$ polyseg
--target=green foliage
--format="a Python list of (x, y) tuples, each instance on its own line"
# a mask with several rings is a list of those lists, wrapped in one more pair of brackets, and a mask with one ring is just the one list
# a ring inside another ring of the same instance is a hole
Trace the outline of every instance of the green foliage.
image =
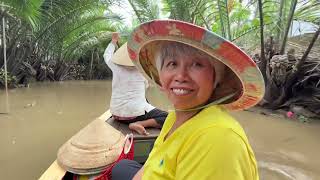
[[(46, 61), (50, 59), (57, 60), (75, 60), (89, 53), (98, 49), (98, 52), (102, 52), (110, 38), (110, 33), (116, 31), (120, 32), (124, 40), (130, 33), (133, 28), (140, 23), (164, 17), (190, 22), (206, 28), (242, 46), (251, 46), (249, 48), (256, 46), (260, 27), (257, 10), (257, 1), (219, 0), (197, 0), (193, 1), (187, 0), (67, 0), (3, 0), (1, 6), (2, 14), (6, 19), (9, 28), (7, 29), (8, 43), (7, 47), (12, 49), (8, 52), (8, 56), (14, 60), (24, 61), (32, 59), (36, 61)], [(263, 3), (265, 37), (272, 36), (283, 37), (284, 32), (284, 28), (289, 16), (291, 0), (264, 0)], [(294, 16), (295, 20), (305, 21), (315, 23), (319, 23), (320, 15), (320, 2), (317, 0), (299, 0)], [(133, 11), (136, 17), (132, 22), (133, 26), (128, 28), (122, 21), (121, 12), (127, 7), (123, 4), (129, 4)], [(114, 13), (110, 7), (114, 6), (121, 11)], [(23, 50), (19, 47), (22, 45), (29, 48), (28, 50)]]
[[(10, 48), (10, 44), (20, 44), (26, 42), (37, 52), (36, 57), (43, 61), (43, 55), (48, 54), (53, 54), (53, 59), (62, 60), (69, 60), (69, 57), (77, 58), (86, 53), (85, 50), (89, 51), (95, 48), (96, 44), (82, 42), (83, 41), (90, 41), (89, 38), (95, 39), (100, 34), (106, 32), (116, 31), (117, 24), (120, 24), (121, 19), (118, 15), (112, 14), (103, 17), (104, 12), (112, 2), (108, 1), (90, 0), (36, 0), (28, 1), (10, 0), (5, 0), (2, 6), (6, 13), (9, 27), (8, 32), (8, 43)], [(82, 51), (79, 50), (80, 42), (82, 45)], [(72, 43), (73, 46), (78, 48), (70, 48)], [(72, 55), (73, 56), (63, 56), (67, 54)], [(30, 36), (25, 36), (25, 34), (30, 34)], [(14, 36), (18, 34), (18, 38)]]
[[(16, 84), (17, 82), (16, 77), (12, 75), (8, 72), (7, 73), (7, 81), (8, 85), (12, 84)], [(5, 86), (5, 74), (6, 74), (3, 68), (1, 68), (0, 71), (0, 84), (2, 84), (2, 86)]]
[[(127, 27), (121, 23), (121, 14), (115, 14), (110, 9), (110, 5), (120, 8), (124, 8), (125, 1), (131, 6), (138, 20), (133, 22), (134, 27), (142, 22), (160, 18), (161, 14), (166, 15), (170, 18), (190, 22), (203, 26), (228, 39), (239, 43), (242, 39), (255, 41), (259, 36), (259, 21), (256, 11), (257, 5), (256, 1), (247, 1), (247, 4), (241, 1), (233, 0), (217, 0), (213, 1), (205, 0), (197, 0), (193, 1), (185, 0), (162, 0), (159, 6), (160, 0), (121, 0), (116, 1), (108, 0), (101, 1), (97, 0), (33, 0), (29, 1), (15, 0), (4, 0), (2, 6), (6, 11), (8, 18), (13, 16), (12, 21), (17, 23), (10, 25), (12, 28), (17, 27), (15, 34), (30, 34), (29, 38), (21, 37), (23, 41), (31, 38), (34, 43), (34, 47), (40, 52), (45, 54), (50, 53), (55, 55), (57, 59), (68, 60), (78, 59), (86, 50), (90, 51), (100, 46), (101, 43), (105, 44), (110, 38), (110, 32), (115, 31), (127, 31), (123, 34), (128, 35), (131, 27)], [(287, 20), (290, 9), (290, 0), (264, 0), (263, 7), (266, 36), (277, 36), (277, 34), (283, 34), (284, 23)], [(316, 23), (319, 20), (320, 2), (316, 0), (307, 1), (301, 0), (298, 4), (294, 19)], [(103, 16), (105, 10), (108, 12), (108, 16)], [(281, 17), (278, 15), (281, 11)]]
[(168, 14), (169, 18), (174, 19), (180, 20), (197, 24), (197, 25), (204, 26), (210, 29), (211, 24), (215, 21), (214, 16), (217, 12), (218, 11), (214, 12), (211, 10), (214, 10), (217, 4), (218, 3), (214, 1), (202, 0), (193, 1), (183, 0), (179, 1), (175, 0), (162, 0), (163, 6), (163, 12), (164, 14)]
[[(60, 61), (77, 61), (81, 58), (94, 51), (102, 53), (105, 48), (107, 42), (110, 41), (110, 33), (118, 30), (122, 25), (122, 20), (119, 15), (113, 13), (105, 14), (104, 12), (111, 12), (109, 8), (115, 3), (111, 0), (103, 1), (99, 0), (35, 0), (23, 1), (15, 0), (4, 0), (1, 5), (1, 16), (5, 19), (8, 71), (13, 75), (17, 75), (19, 83), (24, 77), (25, 70), (20, 68), (23, 62), (30, 65), (30, 69), (34, 68), (37, 72), (41, 65), (45, 65), (50, 63), (57, 64), (64, 64)], [(66, 71), (54, 69), (58, 75), (54, 74), (55, 77), (51, 77), (59, 80), (63, 76), (65, 76)], [(4, 62), (1, 55), (0, 62), (0, 67), (2, 67)], [(26, 73), (27, 76), (37, 76)]]
[(219, 18), (221, 24), (220, 28), (221, 27), (222, 36), (230, 40), (231, 38), (231, 30), (229, 18), (229, 14), (228, 1), (226, 0), (218, 0)]
[[(35, 35), (40, 44), (47, 49), (51, 49), (61, 55), (63, 60), (76, 59), (82, 56), (81, 55), (87, 53), (83, 50), (91, 51), (89, 50), (94, 49), (97, 44), (91, 43), (85, 43), (81, 41), (91, 41), (96, 38), (97, 35), (106, 32), (115, 31), (115, 27), (109, 22), (121, 21), (120, 17), (116, 15), (102, 16), (105, 9), (105, 4), (101, 4), (98, 0), (70, 0), (66, 2), (63, 0), (57, 0), (52, 3), (50, 1), (46, 1), (43, 5), (46, 15), (42, 19), (41, 29)], [(82, 44), (82, 51), (78, 50), (81, 42)], [(78, 48), (71, 48), (76, 47)]]
[(31, 26), (35, 28), (38, 22), (39, 22), (40, 14), (40, 7), (43, 2), (43, 0), (2, 0), (2, 2), (1, 7), (9, 14), (14, 17), (17, 17), (23, 21), (28, 23), (32, 25)]
[(251, 19), (251, 11), (240, 3), (235, 3), (235, 5), (233, 9), (230, 13), (230, 22), (232, 30), (232, 36), (231, 34), (232, 39), (231, 40), (233, 41), (237, 39), (250, 32), (257, 30), (260, 26), (258, 18)]
[(316, 24), (320, 24), (320, 1), (316, 0), (310, 0), (308, 1), (301, 1), (298, 5), (298, 7), (295, 13), (295, 15), (294, 19), (299, 21), (310, 22)]
[(129, 3), (133, 9), (140, 23), (152, 20), (153, 19), (158, 19), (160, 16), (160, 9), (158, 4), (159, 4), (158, 0), (128, 0)]
[(169, 14), (169, 18), (172, 19), (180, 20), (190, 22), (192, 22), (191, 11), (192, 5), (192, 1), (184, 0), (179, 1), (173, 0), (163, 0), (164, 7), (163, 10), (164, 12)]

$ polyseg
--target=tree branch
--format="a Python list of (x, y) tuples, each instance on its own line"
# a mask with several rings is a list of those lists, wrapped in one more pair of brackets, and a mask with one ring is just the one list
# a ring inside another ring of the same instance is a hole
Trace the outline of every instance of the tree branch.
[(293, 0), (291, 5), (290, 12), (288, 19), (287, 24), (285, 31), (284, 37), (282, 43), (280, 51), (280, 54), (284, 54), (287, 41), (287, 39), (289, 31), (291, 25), (295, 10), (297, 4), (297, 0)]

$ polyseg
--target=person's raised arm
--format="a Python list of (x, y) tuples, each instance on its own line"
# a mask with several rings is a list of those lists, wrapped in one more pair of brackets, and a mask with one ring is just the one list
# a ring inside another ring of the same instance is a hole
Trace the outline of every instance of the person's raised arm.
[(109, 65), (109, 61), (110, 62), (112, 57), (115, 50), (115, 48), (117, 45), (117, 43), (119, 39), (119, 33), (115, 32), (116, 33), (112, 33), (112, 39), (110, 44), (109, 42), (109, 44), (105, 50), (104, 53), (103, 58), (104, 56), (104, 60), (107, 65)]

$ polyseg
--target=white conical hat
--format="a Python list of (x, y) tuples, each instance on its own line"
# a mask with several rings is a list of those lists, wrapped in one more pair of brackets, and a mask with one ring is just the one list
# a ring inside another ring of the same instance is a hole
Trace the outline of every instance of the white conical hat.
[(103, 120), (97, 119), (91, 123), (75, 135), (69, 140), (59, 149), (57, 158), (58, 164), (66, 170), (73, 173), (78, 174), (92, 174), (97, 173), (101, 171), (117, 160), (122, 151), (125, 139), (123, 134), (121, 132), (114, 128)]
[(112, 58), (112, 62), (114, 62), (116, 64), (126, 66), (134, 66), (134, 65), (131, 60), (129, 56), (128, 55), (127, 47), (127, 43), (126, 43), (122, 45), (115, 53)]

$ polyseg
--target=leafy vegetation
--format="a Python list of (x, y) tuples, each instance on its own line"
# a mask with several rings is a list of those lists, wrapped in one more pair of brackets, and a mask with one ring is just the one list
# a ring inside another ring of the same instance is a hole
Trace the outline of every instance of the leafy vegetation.
[[(3, 0), (1, 5), (1, 17), (5, 25), (6, 37), (6, 47), (8, 70), (12, 76), (16, 76), (16, 81), (23, 84), (31, 78), (38, 80), (61, 80), (71, 78), (80, 79), (103, 78), (109, 75), (106, 67), (102, 60), (102, 54), (107, 44), (110, 40), (110, 32), (119, 31), (125, 39), (133, 27), (140, 23), (160, 18), (170, 18), (190, 22), (206, 28), (235, 43), (253, 55), (263, 74), (266, 84), (267, 92), (262, 105), (272, 108), (287, 107), (291, 104), (301, 105), (302, 99), (309, 99), (308, 103), (302, 103), (303, 106), (320, 108), (320, 98), (319, 59), (311, 58), (316, 51), (312, 51), (319, 41), (317, 33), (308, 39), (308, 43), (303, 46), (298, 46), (288, 38), (294, 22), (312, 23), (319, 33), (320, 15), (320, 2), (316, 0), (217, 0), (210, 1), (206, 0), (96, 0), (31, 0), (27, 1), (17, 0)], [(132, 26), (123, 22), (123, 12), (132, 12)], [(280, 76), (275, 78), (276, 72), (285, 72), (284, 79), (278, 82)], [(305, 94), (306, 88), (311, 91), (309, 98), (301, 98), (300, 94)], [(281, 71), (274, 68), (280, 65), (276, 63), (285, 64), (285, 68)], [(0, 67), (4, 66), (3, 52), (1, 52)], [(286, 57), (286, 61), (280, 61), (278, 55)], [(318, 113), (314, 109), (309, 108), (314, 112)], [(0, 43), (2, 50), (4, 44)], [(295, 47), (295, 51), (289, 50)], [(280, 93), (270, 93), (275, 91)]]
[[(103, 12), (111, 5), (108, 1), (103, 3), (98, 0), (71, 0), (67, 1), (61, 0), (33, 0), (29, 1), (11, 0), (5, 0), (1, 6), (1, 16), (5, 25), (7, 53), (8, 71), (12, 74), (16, 76), (19, 83), (25, 83), (28, 79), (33, 78), (39, 80), (43, 80), (48, 78), (52, 80), (63, 80), (71, 67), (66, 65), (66, 62), (76, 61), (81, 57), (89, 56), (94, 52), (98, 51), (101, 55), (102, 50), (101, 44), (107, 42), (110, 38), (110, 32), (116, 31), (117, 25), (121, 23), (121, 18), (117, 15), (113, 14), (109, 15), (103, 15)], [(3, 59), (0, 59), (0, 66), (2, 67), (4, 63)], [(3, 51), (0, 56), (3, 57)]]

